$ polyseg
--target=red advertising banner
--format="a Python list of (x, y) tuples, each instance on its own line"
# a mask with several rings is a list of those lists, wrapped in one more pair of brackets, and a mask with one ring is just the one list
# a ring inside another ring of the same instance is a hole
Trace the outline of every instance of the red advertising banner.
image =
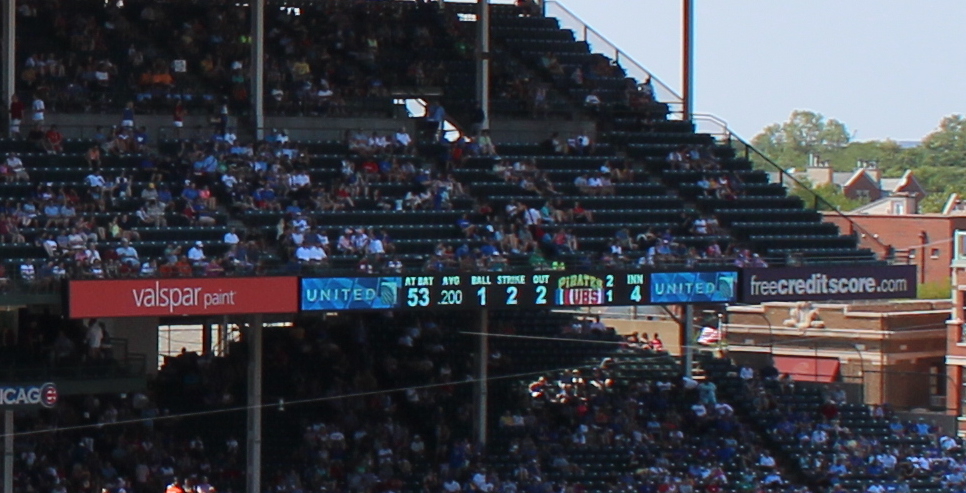
[(159, 316), (294, 313), (298, 311), (298, 277), (241, 277), (237, 278), (192, 278), (70, 281), (68, 285), (68, 310), (70, 318), (97, 318)]

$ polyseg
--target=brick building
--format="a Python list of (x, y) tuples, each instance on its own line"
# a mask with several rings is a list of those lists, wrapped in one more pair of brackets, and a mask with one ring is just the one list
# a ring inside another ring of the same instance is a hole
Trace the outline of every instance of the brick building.
[(949, 266), (953, 259), (953, 237), (956, 230), (966, 230), (966, 213), (954, 210), (945, 213), (925, 214), (877, 214), (853, 212), (841, 214), (833, 212), (825, 213), (825, 220), (837, 224), (844, 234), (858, 234), (863, 247), (870, 248), (884, 258), (892, 249), (896, 262), (919, 265), (919, 283), (947, 283), (950, 277)]
[(950, 407), (949, 413), (958, 416), (958, 428), (960, 436), (966, 435), (966, 371), (966, 313), (963, 308), (966, 304), (966, 231), (958, 231), (954, 236), (954, 252), (951, 266), (953, 290), (952, 295), (952, 313), (947, 325), (947, 352), (946, 361), (949, 378), (947, 392), (949, 397)]
[(882, 173), (875, 162), (858, 161), (852, 171), (839, 172), (835, 170), (828, 161), (820, 161), (818, 157), (813, 155), (803, 172), (792, 172), (798, 179), (805, 179), (814, 187), (833, 185), (849, 199), (867, 202), (871, 205), (894, 196), (905, 196), (911, 199), (911, 206), (908, 213), (915, 213), (918, 209), (918, 204), (927, 194), (925, 189), (918, 180), (912, 170), (906, 170), (899, 178), (883, 178)]
[(795, 380), (843, 385), (854, 400), (869, 403), (887, 402), (900, 409), (927, 408), (938, 411), (948, 410), (945, 396), (948, 390), (945, 364), (947, 323), (950, 317), (951, 302), (947, 301), (904, 301), (813, 304), (797, 303), (766, 303), (759, 305), (728, 307), (723, 333), (730, 355), (739, 363), (760, 367), (772, 360), (780, 372), (791, 374)]

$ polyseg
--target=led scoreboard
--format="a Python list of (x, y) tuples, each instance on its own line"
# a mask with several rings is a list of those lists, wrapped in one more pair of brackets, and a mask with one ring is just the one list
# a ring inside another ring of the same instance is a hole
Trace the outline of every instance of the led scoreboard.
[(461, 308), (465, 309), (525, 307), (617, 306), (679, 302), (684, 299), (708, 302), (734, 302), (737, 282), (737, 271), (716, 271), (699, 275), (683, 275), (652, 278), (656, 273), (541, 272), (521, 273), (437, 274), (353, 277), (303, 278), (301, 282), (301, 310), (306, 311), (328, 311)]

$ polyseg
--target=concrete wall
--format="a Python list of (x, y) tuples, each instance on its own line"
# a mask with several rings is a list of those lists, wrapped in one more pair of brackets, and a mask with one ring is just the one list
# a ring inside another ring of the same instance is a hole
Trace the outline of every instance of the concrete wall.
[[(89, 138), (95, 135), (97, 126), (109, 128), (120, 123), (120, 114), (48, 114), (44, 124), (49, 125), (56, 124), (64, 135), (68, 138)], [(175, 135), (171, 115), (138, 115), (135, 121), (135, 125), (147, 127), (149, 136), (156, 141), (160, 138), (171, 138)], [(199, 127), (206, 129), (212, 128), (207, 116), (186, 116), (182, 136), (195, 136)], [(237, 118), (231, 117), (228, 124), (233, 126), (237, 124)], [(22, 125), (22, 131), (26, 131), (31, 124)]]
[(494, 119), (491, 123), (491, 134), (495, 143), (535, 143), (548, 139), (553, 132), (559, 132), (563, 138), (573, 137), (581, 132), (585, 132), (596, 140), (596, 123), (592, 121), (576, 120), (572, 121), (554, 120), (539, 121), (527, 120), (508, 120)]
[[(286, 130), (293, 140), (341, 140), (346, 129), (362, 129), (384, 133), (394, 132), (405, 126), (412, 136), (415, 132), (415, 120), (405, 117), (389, 118), (265, 117), (265, 126), (267, 130), (275, 128)], [(506, 120), (496, 119), (491, 124), (491, 133), (495, 143), (535, 143), (545, 140), (554, 132), (559, 132), (564, 137), (571, 137), (581, 132), (587, 132), (592, 138), (596, 138), (596, 124), (592, 121), (562, 121)], [(120, 114), (48, 114), (45, 125), (56, 124), (67, 138), (88, 138), (94, 135), (98, 126), (109, 127), (120, 124)], [(147, 127), (149, 136), (155, 140), (173, 137), (172, 117), (168, 115), (137, 115), (136, 124)], [(208, 116), (190, 115), (186, 118), (182, 136), (194, 136), (200, 127), (206, 131), (212, 128)], [(238, 126), (244, 124), (234, 117), (230, 117), (229, 126)], [(26, 122), (23, 126), (24, 132), (31, 125)]]

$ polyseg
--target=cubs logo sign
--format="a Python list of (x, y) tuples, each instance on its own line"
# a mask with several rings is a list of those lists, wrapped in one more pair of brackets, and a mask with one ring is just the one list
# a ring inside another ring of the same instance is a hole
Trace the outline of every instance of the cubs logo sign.
[(46, 408), (50, 408), (56, 405), (59, 395), (55, 384), (50, 382), (40, 385), (32, 385), (5, 387), (0, 387), (0, 407), (27, 406), (34, 406), (39, 405)]

